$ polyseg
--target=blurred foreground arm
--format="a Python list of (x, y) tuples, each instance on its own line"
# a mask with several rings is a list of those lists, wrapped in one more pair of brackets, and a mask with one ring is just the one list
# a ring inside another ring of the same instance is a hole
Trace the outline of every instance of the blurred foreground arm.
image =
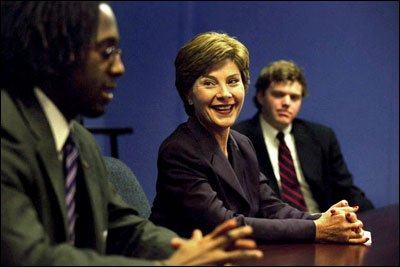
[(233, 260), (254, 259), (263, 257), (263, 253), (256, 249), (256, 243), (252, 240), (243, 238), (251, 234), (253, 229), (249, 226), (245, 226), (236, 228), (237, 224), (236, 220), (232, 219), (220, 225), (211, 233), (203, 237), (202, 233), (199, 229), (194, 230), (191, 239), (185, 241), (179, 238), (175, 238), (171, 240), (171, 245), (178, 249), (169, 259), (157, 263), (161, 265), (181, 266), (190, 265), (206, 265), (223, 264)]

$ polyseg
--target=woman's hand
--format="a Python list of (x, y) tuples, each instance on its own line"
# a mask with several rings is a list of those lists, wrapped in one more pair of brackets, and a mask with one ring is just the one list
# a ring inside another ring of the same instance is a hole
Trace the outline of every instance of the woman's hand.
[(314, 222), (316, 226), (316, 241), (324, 241), (339, 242), (359, 244), (368, 241), (368, 238), (363, 238), (363, 224), (357, 217), (355, 213), (358, 209), (358, 206), (352, 207), (348, 207), (347, 201), (343, 200), (334, 205), (324, 213), (322, 215), (319, 219), (315, 220)]
[(254, 259), (263, 257), (263, 253), (256, 249), (256, 243), (252, 240), (243, 238), (251, 234), (253, 229), (249, 226), (245, 226), (236, 228), (237, 224), (236, 220), (232, 219), (220, 225), (211, 233), (203, 237), (201, 230), (194, 230), (191, 239), (186, 241), (179, 238), (175, 238), (171, 240), (171, 245), (178, 249), (170, 258), (160, 263), (166, 265), (176, 266), (195, 265), (209, 265), (224, 264), (233, 260)]

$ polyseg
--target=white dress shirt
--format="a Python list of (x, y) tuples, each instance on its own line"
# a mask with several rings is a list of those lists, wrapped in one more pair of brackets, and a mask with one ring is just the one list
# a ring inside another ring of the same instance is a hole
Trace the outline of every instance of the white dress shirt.
[[(291, 133), (292, 125), (291, 123), (283, 132), (285, 142), (291, 153), (292, 158), (294, 163), (295, 169), (300, 186), (309, 212), (313, 214), (320, 212), (318, 204), (314, 199), (311, 191), (307, 182), (304, 177), (297, 152), (294, 137)], [(280, 176), (278, 154), (279, 145), (279, 141), (277, 138), (278, 130), (264, 120), (260, 113), (260, 123), (264, 139), (269, 156), (273, 169), (276, 178), (278, 183), (279, 189), (281, 190)]]
[(51, 99), (47, 97), (47, 95), (39, 88), (35, 86), (34, 91), (36, 96), (42, 108), (49, 123), (55, 143), (58, 158), (61, 162), (63, 158), (63, 147), (70, 132), (70, 128), (68, 123), (65, 117)]

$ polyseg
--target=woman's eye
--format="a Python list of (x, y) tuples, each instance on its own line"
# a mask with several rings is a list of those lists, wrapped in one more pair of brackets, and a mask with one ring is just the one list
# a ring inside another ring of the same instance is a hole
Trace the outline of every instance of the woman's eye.
[(239, 80), (237, 79), (233, 79), (229, 81), (229, 84), (235, 84), (239, 82)]
[(215, 84), (211, 81), (207, 81), (209, 80), (205, 81), (204, 80), (203, 85), (207, 86), (211, 86)]

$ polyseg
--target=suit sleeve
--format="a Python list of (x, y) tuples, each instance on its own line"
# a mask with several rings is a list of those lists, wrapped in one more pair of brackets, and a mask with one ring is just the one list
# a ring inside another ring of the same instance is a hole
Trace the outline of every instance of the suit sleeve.
[(150, 259), (154, 260), (159, 259), (165, 259), (169, 257), (173, 254), (174, 250), (170, 242), (172, 238), (177, 237), (177, 234), (166, 228), (159, 226), (155, 226), (150, 220), (139, 217), (137, 212), (135, 211), (124, 202), (110, 183), (111, 195), (110, 201), (108, 205), (109, 209), (109, 222), (107, 242), (107, 254), (111, 254), (124, 255), (130, 257), (139, 257), (143, 259)]
[(97, 181), (97, 185), (102, 188), (104, 201), (106, 202), (107, 211), (103, 211), (107, 216), (106, 220), (108, 225), (106, 234), (107, 246), (106, 254), (121, 255), (129, 257), (135, 257), (154, 260), (159, 259), (165, 259), (169, 257), (173, 254), (174, 250), (170, 243), (171, 239), (178, 236), (177, 234), (163, 227), (156, 226), (149, 220), (139, 216), (137, 211), (126, 203), (117, 192), (115, 188), (109, 180), (103, 157), (96, 142), (91, 134), (84, 128), (79, 125), (74, 129), (79, 130), (79, 135), (81, 140), (85, 140), (83, 147), (85, 147), (87, 157), (93, 161), (92, 165), (96, 166), (95, 171), (91, 176), (95, 176)]

